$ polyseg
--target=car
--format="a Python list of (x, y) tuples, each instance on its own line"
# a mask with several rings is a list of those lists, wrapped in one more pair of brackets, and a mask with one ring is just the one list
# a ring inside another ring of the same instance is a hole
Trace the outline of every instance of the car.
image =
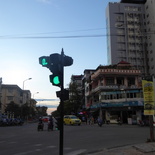
[(49, 117), (47, 116), (43, 116), (42, 119), (43, 122), (48, 122), (49, 121)]
[(65, 115), (64, 118), (64, 124), (67, 125), (67, 124), (70, 125), (81, 125), (81, 121), (77, 116), (73, 115)]

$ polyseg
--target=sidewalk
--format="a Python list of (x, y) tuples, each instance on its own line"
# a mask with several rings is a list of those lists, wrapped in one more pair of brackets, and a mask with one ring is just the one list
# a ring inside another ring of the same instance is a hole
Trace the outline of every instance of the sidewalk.
[(149, 143), (135, 144), (127, 146), (120, 147), (109, 149), (105, 149), (98, 151), (90, 153), (84, 154), (80, 154), (83, 155), (155, 155), (155, 142), (147, 142)]

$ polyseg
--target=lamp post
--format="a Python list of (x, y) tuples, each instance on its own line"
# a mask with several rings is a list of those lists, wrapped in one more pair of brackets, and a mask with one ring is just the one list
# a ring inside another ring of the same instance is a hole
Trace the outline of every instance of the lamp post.
[[(22, 105), (24, 105), (24, 85), (25, 81), (30, 80), (33, 78), (29, 78), (23, 81), (23, 88), (22, 101)], [(21, 118), (22, 116), (23, 110), (23, 106), (21, 109)]]
[(24, 85), (25, 81), (30, 80), (33, 78), (29, 78), (23, 81), (23, 91), (24, 89)]
[(34, 95), (40, 93), (38, 92), (37, 92), (33, 94), (33, 98), (34, 100)]

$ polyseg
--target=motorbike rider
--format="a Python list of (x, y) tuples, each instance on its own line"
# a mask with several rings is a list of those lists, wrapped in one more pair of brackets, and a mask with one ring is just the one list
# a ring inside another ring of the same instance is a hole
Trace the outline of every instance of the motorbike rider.
[(54, 125), (53, 121), (53, 117), (52, 116), (49, 118), (48, 127), (48, 131), (49, 129), (53, 130), (53, 125)]
[(98, 117), (97, 121), (99, 126), (101, 127), (103, 125), (103, 121), (101, 117)]

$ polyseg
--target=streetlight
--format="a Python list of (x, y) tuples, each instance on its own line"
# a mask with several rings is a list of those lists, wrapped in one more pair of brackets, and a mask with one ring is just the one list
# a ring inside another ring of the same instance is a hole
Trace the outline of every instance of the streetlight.
[(33, 78), (29, 78), (23, 81), (23, 91), (24, 89), (24, 85), (25, 81), (30, 80)]
[(33, 98), (34, 100), (34, 95), (40, 93), (38, 92), (37, 92), (33, 94)]

